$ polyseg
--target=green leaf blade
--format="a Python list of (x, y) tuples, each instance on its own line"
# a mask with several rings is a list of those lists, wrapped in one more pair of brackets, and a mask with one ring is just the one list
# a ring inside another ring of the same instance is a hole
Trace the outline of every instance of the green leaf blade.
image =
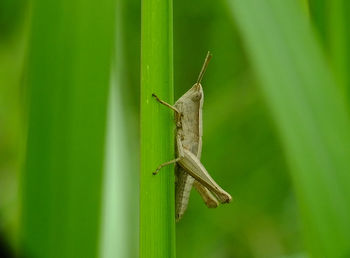
[(307, 22), (296, 2), (290, 1), (231, 1), (232, 10), (239, 25), (248, 48), (251, 60), (260, 78), (263, 91), (272, 111), (281, 135), (290, 166), (291, 172), (303, 217), (306, 236), (310, 245), (310, 250), (315, 257), (336, 257), (347, 254), (350, 250), (348, 244), (350, 224), (346, 218), (350, 216), (350, 193), (349, 188), (350, 176), (347, 171), (350, 171), (349, 157), (350, 137), (350, 125), (346, 102), (335, 82), (321, 50), (317, 43)]
[(114, 39), (114, 1), (105, 0), (97, 7), (93, 1), (84, 1), (72, 2), (63, 0), (51, 2), (37, 0), (33, 4), (32, 36), (31, 34), (28, 81), (29, 87), (29, 124), (26, 163), (22, 180), (22, 213), (21, 252), (28, 257), (97, 257), (100, 225), (101, 189), (104, 155), (106, 112), (111, 57)]

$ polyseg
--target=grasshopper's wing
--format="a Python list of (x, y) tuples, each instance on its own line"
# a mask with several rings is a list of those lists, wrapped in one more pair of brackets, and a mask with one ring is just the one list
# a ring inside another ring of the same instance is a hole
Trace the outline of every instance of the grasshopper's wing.
[(187, 208), (191, 191), (194, 180), (194, 178), (187, 173), (185, 171), (181, 166), (177, 165), (176, 166), (175, 170), (177, 179), (176, 184), (176, 189), (175, 193), (176, 193), (175, 199), (176, 197), (175, 216), (177, 222), (181, 219)]
[(219, 186), (212, 178), (201, 163), (199, 159), (191, 152), (184, 148), (182, 150), (183, 156), (180, 160), (179, 163), (184, 169), (185, 171), (207, 188), (213, 193), (215, 194), (218, 199), (221, 203), (229, 203), (232, 199), (232, 197)]

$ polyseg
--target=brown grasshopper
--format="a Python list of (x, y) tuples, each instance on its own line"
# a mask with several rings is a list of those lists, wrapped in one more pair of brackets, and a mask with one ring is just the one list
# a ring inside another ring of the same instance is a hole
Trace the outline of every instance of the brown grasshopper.
[(232, 199), (230, 195), (226, 192), (214, 181), (200, 161), (202, 146), (202, 110), (204, 98), (203, 90), (201, 84), (202, 79), (211, 57), (210, 51), (208, 53), (196, 83), (173, 105), (171, 105), (160, 99), (154, 94), (151, 95), (159, 102), (175, 111), (176, 133), (176, 150), (177, 158), (168, 162), (161, 164), (153, 174), (157, 174), (162, 167), (175, 163), (177, 163), (175, 170), (176, 175), (175, 212), (176, 221), (179, 221), (187, 208), (191, 189), (193, 185), (202, 197), (206, 205), (210, 208), (214, 208), (218, 206), (218, 200), (222, 203), (229, 203)]

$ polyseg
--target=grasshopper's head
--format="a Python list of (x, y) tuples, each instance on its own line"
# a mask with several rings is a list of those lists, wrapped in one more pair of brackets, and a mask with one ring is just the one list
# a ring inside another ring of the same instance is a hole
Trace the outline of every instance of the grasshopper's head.
[(199, 83), (197, 83), (193, 85), (191, 89), (187, 92), (188, 96), (191, 100), (195, 102), (200, 100), (203, 96), (203, 89), (201, 84)]
[(195, 89), (193, 90), (199, 91), (197, 92), (202, 92), (203, 91), (201, 83), (196, 83), (191, 87)]
[(185, 108), (186, 110), (190, 107), (193, 107), (193, 103), (197, 103), (202, 102), (203, 96), (204, 96), (202, 87), (200, 83), (196, 83), (175, 103), (175, 106), (181, 111), (183, 111)]

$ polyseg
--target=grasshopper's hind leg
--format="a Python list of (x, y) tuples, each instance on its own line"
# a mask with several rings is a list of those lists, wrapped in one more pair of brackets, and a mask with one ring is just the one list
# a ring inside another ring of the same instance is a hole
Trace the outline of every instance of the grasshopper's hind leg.
[(214, 208), (218, 207), (219, 203), (212, 193), (205, 187), (199, 183), (199, 182), (195, 180), (193, 185), (194, 185), (195, 188), (201, 196), (203, 200), (208, 208)]
[(216, 195), (216, 196), (221, 203), (229, 203), (232, 199), (232, 197), (219, 186), (212, 178), (201, 163), (200, 161), (193, 153), (186, 149), (183, 149), (184, 155), (184, 157), (180, 159), (179, 163), (186, 171), (188, 173), (199, 182), (203, 185), (209, 190)]

